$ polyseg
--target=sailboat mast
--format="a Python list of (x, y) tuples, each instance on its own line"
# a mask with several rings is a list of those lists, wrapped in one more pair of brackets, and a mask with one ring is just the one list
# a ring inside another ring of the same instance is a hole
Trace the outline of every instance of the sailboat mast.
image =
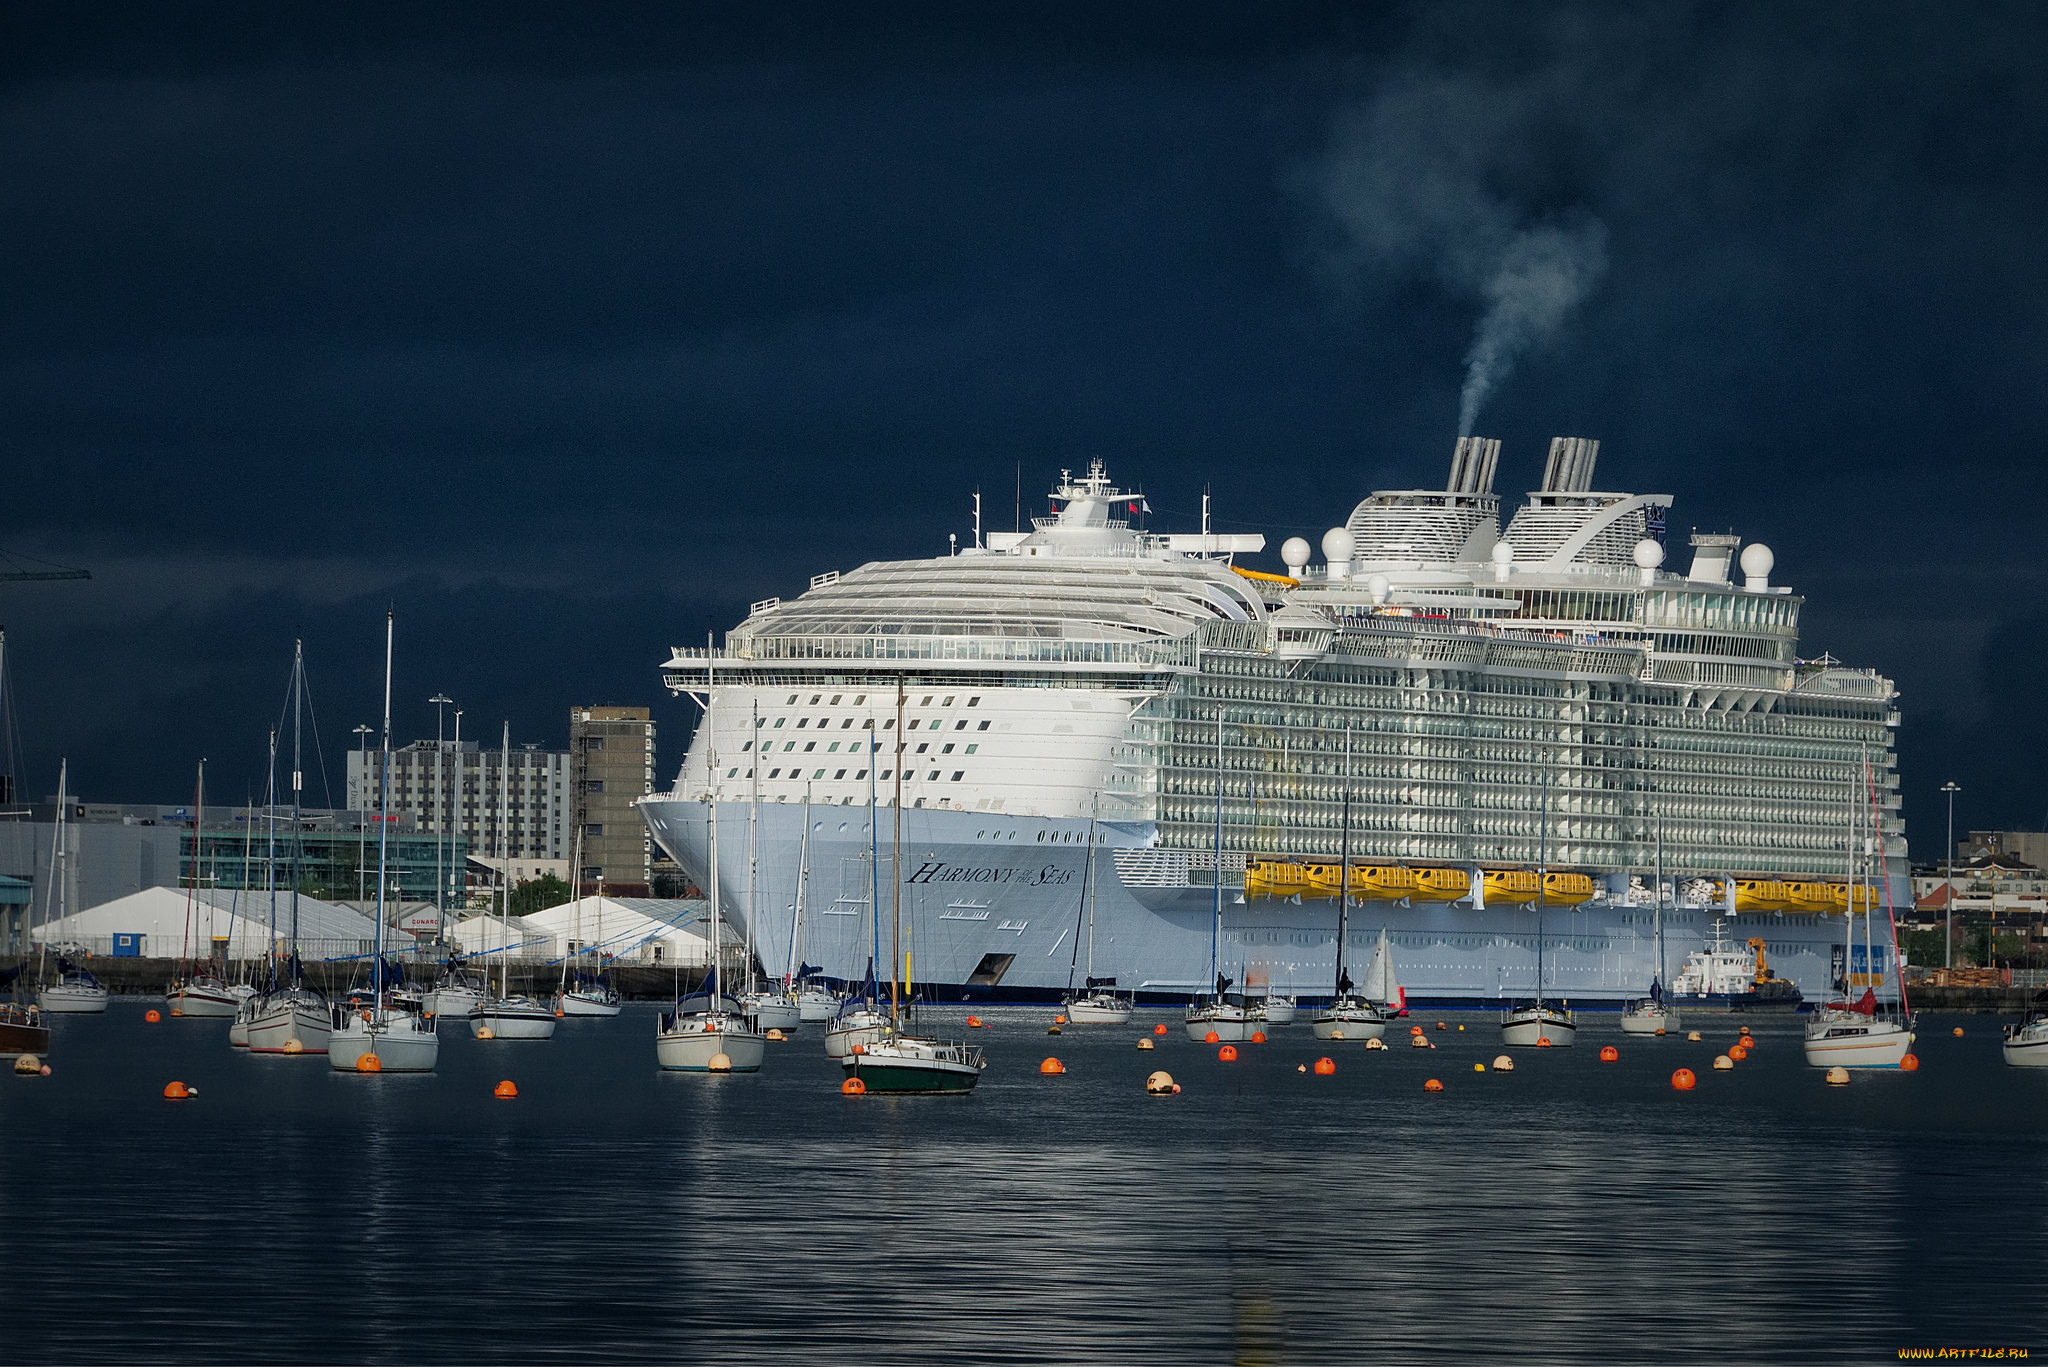
[(890, 964), (891, 986), (890, 991), (892, 1028), (897, 1024), (900, 1008), (896, 965), (900, 959), (901, 918), (900, 914), (901, 892), (902, 778), (903, 756), (907, 748), (904, 740), (903, 719), (905, 704), (905, 678), (899, 674), (895, 735), (896, 762), (894, 766), (894, 815), (892, 859), (892, 935)]
[(1664, 871), (1661, 818), (1661, 810), (1656, 817), (1656, 872), (1655, 901), (1653, 913), (1654, 933), (1657, 962), (1657, 982), (1661, 991), (1666, 968), (1661, 915), (1664, 898)]
[(718, 1011), (722, 994), (721, 880), (717, 840), (719, 790), (718, 785), (715, 719), (712, 709), (711, 694), (707, 693), (705, 724), (707, 732), (707, 851), (711, 960), (707, 974), (708, 990), (707, 1010)]
[(1548, 766), (1542, 774), (1541, 807), (1539, 822), (1539, 883), (1537, 897), (1537, 954), (1536, 990), (1539, 1026), (1544, 1000), (1545, 981), (1544, 970), (1544, 920), (1546, 904), (1547, 858)]
[(501, 738), (499, 829), (501, 931), (500, 962), (501, 973), (500, 1001), (509, 998), (509, 785), (509, 718), (503, 722)]
[(1349, 884), (1349, 850), (1351, 831), (1352, 799), (1351, 778), (1352, 729), (1347, 723), (1344, 734), (1342, 792), (1342, 816), (1340, 852), (1340, 902), (1336, 954), (1335, 998), (1339, 1001), (1344, 997), (1347, 974), (1345, 961), (1348, 930)]
[(803, 956), (807, 947), (802, 934), (806, 900), (808, 895), (808, 849), (811, 821), (812, 789), (807, 782), (804, 804), (804, 827), (800, 837), (798, 880), (792, 918), (789, 955), (791, 967), (785, 975), (785, 984), (793, 984), (805, 961)]
[[(1213, 872), (1214, 892), (1212, 923), (1212, 948), (1208, 990), (1213, 998), (1220, 994), (1218, 983), (1220, 976), (1220, 941), (1223, 913), (1223, 875), (1222, 858), (1224, 709), (1219, 698), (1216, 717), (1216, 786), (1214, 820)], [(1205, 527), (1206, 523), (1206, 498), (1205, 494)]]
[(761, 719), (757, 699), (752, 705), (752, 727), (746, 752), (753, 761), (749, 769), (751, 789), (747, 841), (748, 870), (746, 948), (747, 959), (746, 990), (751, 995), (756, 989), (754, 943), (755, 929), (759, 919), (757, 839), (760, 794), (758, 752)]
[(188, 893), (179, 969), (180, 974), (189, 972), (191, 963), (191, 942), (200, 859), (201, 817), (203, 810), (203, 796), (204, 760), (200, 759), (195, 792), (192, 859), (191, 870), (186, 879)]
[(43, 981), (49, 939), (48, 926), (59, 918), (62, 906), (60, 891), (62, 884), (63, 837), (67, 804), (68, 758), (60, 758), (60, 776), (53, 832), (49, 887), (46, 891), (44, 920), (45, 932), (39, 942), (37, 980), (39, 984)]
[(267, 955), (270, 959), (272, 986), (276, 984), (277, 898), (276, 861), (276, 788), (277, 730), (272, 728), (269, 739), (269, 771), (267, 781), (267, 851), (266, 880), (269, 908)]
[(292, 792), (292, 826), (291, 953), (292, 983), (296, 987), (301, 979), (298, 944), (300, 924), (299, 888), (303, 882), (302, 747), (303, 657), (301, 640), (295, 639), (294, 669), (292, 686), (293, 706), (293, 743), (291, 776)]
[(378, 889), (374, 934), (372, 1024), (380, 1019), (383, 1006), (383, 959), (386, 883), (388, 875), (388, 850), (391, 773), (391, 712), (392, 662), (394, 638), (394, 613), (387, 609), (386, 656), (385, 663), (379, 806), (380, 828)]

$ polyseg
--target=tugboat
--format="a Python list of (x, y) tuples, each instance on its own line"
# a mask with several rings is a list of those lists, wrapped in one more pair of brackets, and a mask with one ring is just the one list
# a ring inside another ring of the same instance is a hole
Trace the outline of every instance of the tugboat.
[(1717, 1012), (1795, 1011), (1803, 1004), (1803, 997), (1794, 982), (1776, 977), (1767, 964), (1762, 938), (1750, 938), (1745, 947), (1731, 947), (1723, 931), (1724, 922), (1718, 919), (1713, 922), (1713, 938), (1705, 949), (1689, 953), (1686, 963), (1674, 979), (1670, 999), (1674, 1008)]

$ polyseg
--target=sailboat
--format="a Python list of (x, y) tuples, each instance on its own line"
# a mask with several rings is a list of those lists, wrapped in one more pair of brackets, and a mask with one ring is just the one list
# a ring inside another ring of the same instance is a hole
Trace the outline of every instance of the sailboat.
[[(61, 955), (55, 957), (57, 976), (54, 981), (44, 978), (50, 956), (46, 943), (39, 961), (39, 1002), (43, 1014), (104, 1014), (108, 1003), (108, 991), (86, 968)], [(45, 901), (45, 939), (48, 926), (66, 915), (62, 890), (66, 882), (65, 861), (68, 854), (64, 838), (66, 829), (68, 761), (61, 761), (59, 789), (53, 836), (49, 886)]]
[(332, 1025), (330, 1006), (323, 994), (303, 981), (298, 945), (298, 902), (302, 873), (302, 740), (301, 721), (304, 693), (303, 646), (296, 639), (290, 693), (293, 714), (291, 902), (287, 953), (281, 962), (277, 954), (277, 913), (276, 788), (277, 732), (273, 727), (270, 740), (268, 885), (270, 902), (269, 979), (266, 990), (241, 1003), (231, 1034), (239, 1027), (251, 1052), (279, 1054), (325, 1054)]
[[(38, 1004), (21, 998), (29, 963), (26, 943), (21, 960), (8, 969), (0, 970), (0, 987), (9, 990), (9, 999), (0, 1005), (0, 1059), (13, 1059), (25, 1054), (46, 1055), (50, 1044), (50, 1030)], [(0, 799), (10, 803), (16, 799), (19, 768), (15, 753), (11, 693), (7, 683), (5, 630), (0, 627)]]
[[(1807, 1064), (1818, 1067), (1899, 1068), (1914, 1039), (1902, 975), (1899, 982), (1900, 1009), (1895, 1015), (1881, 1011), (1874, 988), (1881, 975), (1867, 971), (1864, 994), (1853, 1002), (1847, 1000), (1855, 942), (1856, 905), (1863, 878), (1883, 876), (1870, 864), (1882, 860), (1882, 836), (1862, 837), (1860, 862), (1857, 836), (1851, 835), (1849, 898), (1846, 903), (1842, 998), (1817, 1007), (1805, 1025), (1804, 1053)], [(1872, 899), (1864, 901), (1864, 961), (1867, 969), (1872, 968), (1870, 924)], [(1868, 792), (1869, 814), (1877, 814), (1873, 787)], [(1895, 927), (1891, 959), (1896, 972), (1898, 963)], [(1862, 769), (1866, 785), (1871, 784), (1867, 755)], [(1887, 878), (1886, 908), (1890, 907)]]
[(510, 869), (509, 720), (504, 725), (501, 747), (501, 785), (499, 827), (501, 942), (498, 950), (500, 978), (497, 994), (481, 999), (467, 1014), (474, 1038), (528, 1041), (552, 1038), (558, 1019), (553, 1009), (528, 993), (511, 993), (509, 982), (511, 935), (509, 924)]
[(822, 1023), (833, 1020), (845, 996), (811, 980), (811, 975), (819, 970), (806, 962), (807, 944), (806, 936), (808, 904), (810, 893), (810, 792), (807, 784), (805, 806), (805, 827), (800, 841), (798, 882), (792, 917), (789, 958), (794, 970), (785, 978), (785, 985), (797, 1001), (800, 1023)]
[[(1374, 1001), (1355, 995), (1355, 986), (1346, 970), (1350, 895), (1351, 777), (1352, 729), (1345, 729), (1340, 854), (1340, 883), (1334, 991), (1330, 1006), (1311, 1016), (1311, 1029), (1318, 1040), (1376, 1040), (1384, 1035), (1388, 1016)], [(1382, 928), (1381, 945), (1386, 944), (1386, 931)]]
[(1222, 848), (1224, 715), (1219, 703), (1217, 714), (1216, 745), (1216, 788), (1213, 867), (1214, 897), (1209, 978), (1214, 990), (1192, 1002), (1186, 1011), (1185, 1028), (1189, 1039), (1203, 1043), (1213, 1034), (1219, 1042), (1244, 1042), (1253, 1031), (1244, 997), (1229, 991), (1233, 981), (1220, 973), (1220, 960), (1223, 917), (1223, 871)]
[(881, 1012), (875, 965), (880, 956), (879, 913), (879, 873), (877, 764), (875, 758), (879, 753), (879, 741), (871, 731), (868, 745), (870, 801), (868, 831), (870, 836), (868, 918), (872, 943), (862, 992), (849, 994), (840, 1001), (829, 1019), (824, 1050), (829, 1058), (845, 1059), (857, 1048), (864, 1049), (886, 1038), (893, 1032), (889, 1015)]
[[(595, 946), (585, 940), (583, 934), (583, 887), (581, 850), (584, 822), (579, 818), (572, 847), (572, 875), (576, 880), (576, 908), (573, 921), (573, 934), (577, 948), (562, 958), (562, 975), (555, 1000), (556, 1013), (563, 1019), (616, 1017), (621, 1010), (619, 994), (604, 973), (602, 966), (602, 914), (604, 898), (601, 879), (598, 891), (598, 926)], [(584, 970), (577, 961), (588, 954), (596, 967)]]
[[(431, 1072), (436, 1068), (439, 1042), (434, 1021), (418, 1008), (417, 1000), (399, 1000), (395, 983), (386, 985), (384, 944), (391, 779), (391, 690), (393, 635), (393, 615), (387, 611), (387, 625), (383, 741), (380, 764), (378, 892), (373, 947), (372, 990), (367, 1001), (336, 1011), (336, 1023), (327, 1047), (330, 1068), (336, 1071)], [(364, 1069), (364, 1059), (375, 1058), (376, 1068)]]
[[(858, 1079), (868, 1092), (895, 1094), (958, 1094), (974, 1088), (987, 1064), (980, 1047), (906, 1032), (903, 1012), (909, 985), (908, 961), (902, 952), (901, 876), (903, 735), (904, 683), (899, 674), (893, 779), (895, 786), (893, 811), (891, 988), (888, 1037), (854, 1050), (840, 1061), (848, 1079)], [(900, 994), (894, 964), (905, 963), (904, 991)]]
[[(191, 954), (204, 833), (204, 762), (202, 758), (198, 766), (193, 827), (192, 871), (188, 879), (188, 895), (179, 976), (166, 991), (170, 1017), (233, 1018), (242, 998), (227, 982), (210, 955), (203, 966)], [(212, 940), (209, 934), (206, 942), (211, 950)], [(209, 922), (213, 906), (208, 904)]]
[[(748, 826), (748, 870), (746, 946), (746, 986), (739, 998), (742, 1012), (753, 1019), (755, 1028), (764, 1031), (771, 1029), (790, 1031), (797, 1029), (802, 1019), (800, 1002), (787, 982), (764, 988), (756, 980), (757, 961), (754, 948), (755, 927), (759, 924), (759, 873), (757, 851), (757, 834), (760, 800), (760, 763), (756, 750), (749, 750), (749, 773), (752, 786)], [(758, 704), (754, 707), (752, 736), (759, 737), (761, 722)], [(808, 804), (804, 841), (809, 841)]]
[[(1088, 834), (1088, 860), (1085, 866), (1079, 911), (1086, 910), (1086, 969), (1084, 989), (1078, 996), (1074, 991), (1073, 982), (1076, 965), (1071, 962), (1067, 993), (1061, 1004), (1061, 1012), (1073, 1024), (1127, 1024), (1133, 1012), (1133, 1000), (1116, 994), (1117, 979), (1113, 976), (1098, 977), (1094, 974), (1096, 821), (1092, 816)], [(1077, 942), (1081, 927), (1076, 926)]]
[[(712, 785), (706, 800), (708, 831), (708, 917), (711, 932), (709, 965), (699, 991), (688, 998), (677, 998), (674, 1011), (662, 1013), (657, 1023), (656, 1054), (662, 1070), (702, 1073), (712, 1071), (713, 1060), (724, 1058), (723, 1072), (750, 1073), (759, 1071), (766, 1057), (766, 1037), (724, 990), (722, 932), (723, 915), (717, 842), (717, 762), (715, 748), (708, 750), (707, 778)], [(714, 722), (707, 706), (704, 724), (708, 729)]]
[(1569, 1047), (1576, 1042), (1576, 1023), (1573, 1014), (1566, 1008), (1551, 1005), (1545, 998), (1544, 948), (1546, 892), (1549, 885), (1547, 859), (1548, 772), (1543, 777), (1539, 834), (1538, 890), (1536, 899), (1537, 929), (1536, 995), (1534, 1002), (1514, 1007), (1504, 1013), (1501, 1024), (1503, 1043), (1509, 1046), (1532, 1046)]
[(1660, 815), (1657, 827), (1655, 890), (1653, 921), (1656, 967), (1648, 996), (1625, 1006), (1620, 1022), (1622, 1033), (1633, 1035), (1667, 1035), (1681, 1029), (1679, 1013), (1665, 1000), (1663, 988), (1665, 961), (1662, 914), (1665, 898), (1665, 887)]
[(2048, 990), (2034, 995), (2029, 1012), (2019, 1023), (2005, 1027), (2002, 1051), (2004, 1060), (2009, 1065), (2021, 1067), (2048, 1067)]

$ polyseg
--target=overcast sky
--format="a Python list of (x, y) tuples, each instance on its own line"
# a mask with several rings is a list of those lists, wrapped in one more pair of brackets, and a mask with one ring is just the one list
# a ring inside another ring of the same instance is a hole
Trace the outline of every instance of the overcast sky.
[(30, 791), (53, 791), (60, 752), (91, 799), (179, 801), (202, 754), (223, 798), (256, 788), (300, 631), (335, 795), (352, 726), (376, 720), (384, 606), (398, 611), (398, 737), (432, 736), (436, 690), (465, 707), (465, 732), (562, 745), (572, 703), (652, 704), (671, 773), (694, 714), (659, 688), (660, 660), (821, 571), (944, 550), (982, 489), (991, 525), (1009, 525), (1020, 468), (1027, 517), (1059, 470), (1096, 456), (1149, 493), (1158, 527), (1191, 527), (1207, 485), (1227, 529), (1311, 540), (1374, 487), (1440, 486), (1461, 421), (1503, 440), (1502, 491), (1534, 488), (1550, 435), (1600, 438), (1599, 487), (1674, 493), (1673, 531), (1732, 529), (1775, 549), (1780, 580), (1808, 597), (1801, 651), (1880, 669), (1902, 688), (1904, 777), (1915, 855), (1937, 857), (1945, 779), (1963, 784), (1958, 824), (2041, 826), (2048, 815), (2048, 546), (2048, 252), (2047, 12), (2032, 4), (1856, 4), (655, 6), (8, 6), (0, 18), (0, 549), (91, 569), (90, 583), (0, 584)]

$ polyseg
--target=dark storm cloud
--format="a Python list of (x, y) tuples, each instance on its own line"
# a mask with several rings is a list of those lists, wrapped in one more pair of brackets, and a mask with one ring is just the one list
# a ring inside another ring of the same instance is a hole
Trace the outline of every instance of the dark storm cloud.
[(1909, 820), (1927, 853), (1925, 794), (1957, 775), (1984, 821), (2039, 820), (2043, 721), (2012, 695), (2011, 671), (2040, 670), (2043, 367), (2048, 284), (2037, 245), (2048, 112), (2031, 60), (2048, 25), (2025, 6), (1422, 6), (1356, 16), (1340, 6), (676, 11), (664, 8), (14, 9), (0, 49), (0, 166), (14, 207), (0, 222), (11, 287), (0, 309), (0, 545), (95, 568), (92, 584), (1, 587), (38, 788), (70, 749), (95, 796), (171, 796), (200, 751), (259, 759), (296, 630), (305, 632), (323, 707), (350, 725), (374, 708), (381, 609), (399, 606), (401, 732), (430, 730), (436, 689), (536, 740), (558, 740), (571, 702), (656, 702), (672, 763), (690, 714), (658, 697), (658, 660), (821, 570), (942, 549), (980, 486), (991, 526), (1007, 526), (1020, 463), (1028, 515), (1054, 470), (1101, 453), (1164, 508), (1195, 508), (1206, 483), (1231, 522), (1314, 537), (1367, 489), (1440, 480), (1463, 398), (1506, 443), (1502, 487), (1528, 488), (1552, 433), (1601, 436), (1603, 484), (1677, 493), (1677, 526), (1732, 527), (1777, 549), (1780, 580), (1811, 594), (1805, 641), (1901, 681)]

